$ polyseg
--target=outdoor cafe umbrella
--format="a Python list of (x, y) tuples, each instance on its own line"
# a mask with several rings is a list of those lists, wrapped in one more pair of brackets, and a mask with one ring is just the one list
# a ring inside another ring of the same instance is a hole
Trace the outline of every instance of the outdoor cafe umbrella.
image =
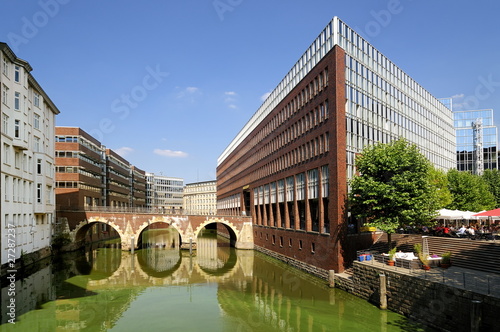
[(480, 212), (476, 214), (473, 215), (473, 217), (477, 217), (479, 219), (488, 219), (488, 224), (490, 224), (491, 220), (496, 219), (500, 219), (500, 208), (499, 208), (491, 210)]

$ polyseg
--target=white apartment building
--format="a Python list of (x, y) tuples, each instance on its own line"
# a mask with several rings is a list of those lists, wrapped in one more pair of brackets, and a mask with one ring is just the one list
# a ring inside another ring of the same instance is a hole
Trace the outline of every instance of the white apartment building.
[(146, 173), (146, 206), (161, 213), (182, 213), (183, 209), (183, 194), (184, 180), (181, 178), (171, 177), (150, 173)]
[(188, 184), (184, 187), (183, 204), (185, 214), (196, 215), (215, 215), (217, 211), (216, 188), (216, 181), (214, 180), (212, 181), (208, 181), (192, 183)]
[(30, 253), (46, 248), (50, 245), (55, 212), (54, 169), (54, 158), (55, 116), (60, 112), (31, 74), (32, 68), (29, 63), (17, 57), (6, 43), (0, 43), (0, 106), (2, 119), (0, 141), (1, 151), (0, 158), (1, 178), (1, 243), (1, 265), (5, 264), (19, 258), (21, 254)]

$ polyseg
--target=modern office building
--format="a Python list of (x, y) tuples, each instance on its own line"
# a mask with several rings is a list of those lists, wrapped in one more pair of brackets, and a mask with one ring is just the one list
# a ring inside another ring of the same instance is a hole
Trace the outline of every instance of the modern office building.
[(56, 191), (57, 211), (95, 209), (107, 207), (124, 210), (132, 208), (146, 208), (146, 185), (145, 172), (134, 166), (114, 151), (105, 147), (100, 142), (80, 128), (76, 127), (56, 127), (55, 159), (56, 167)]
[(335, 17), (328, 24), (219, 157), (217, 169), (217, 188), (218, 206), (231, 208), (219, 208), (218, 214), (244, 214), (252, 216), (255, 248), (271, 254), (299, 267), (308, 266), (324, 275), (329, 270), (342, 271), (355, 258), (355, 250), (370, 246), (372, 234), (347, 234), (348, 219), (348, 181), (355, 173), (354, 159), (365, 147), (379, 142), (386, 143), (401, 137), (418, 145), (422, 153), (437, 167), (446, 170), (455, 167), (456, 148), (452, 112), (429, 92), (343, 22)]
[(89, 207), (98, 206), (106, 206), (105, 185), (103, 181), (105, 177), (105, 152), (100, 142), (80, 128), (76, 127), (56, 127), (56, 141), (55, 145), (56, 149), (56, 201), (58, 210), (76, 210)]
[(186, 184), (183, 193), (183, 206), (185, 214), (198, 215), (215, 215), (217, 211), (216, 186), (216, 180), (212, 181), (208, 181)]
[(456, 138), (457, 150), (456, 154), (457, 162), (457, 169), (460, 171), (469, 171), (475, 174), (481, 175), (485, 169), (498, 169), (498, 153), (497, 149), (498, 143), (498, 135), (497, 128), (494, 124), (493, 109), (485, 109), (483, 110), (453, 111), (454, 120), (454, 124), (456, 131)]
[(22, 253), (47, 252), (51, 241), (52, 229), (55, 213), (54, 170), (54, 136), (55, 118), (59, 110), (32, 75), (32, 68), (29, 63), (17, 57), (7, 44), (0, 42), (0, 107), (2, 120), (0, 140), (1, 196), (0, 230), (1, 261), (2, 267), (10, 260), (18, 260)]
[(146, 173), (146, 203), (147, 207), (160, 213), (171, 213), (178, 214), (183, 213), (183, 192), (184, 182), (182, 178), (171, 177), (150, 173)]

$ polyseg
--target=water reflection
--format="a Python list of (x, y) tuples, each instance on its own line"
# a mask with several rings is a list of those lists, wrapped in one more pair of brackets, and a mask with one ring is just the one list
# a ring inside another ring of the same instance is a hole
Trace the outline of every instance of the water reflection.
[(31, 276), (15, 283), (19, 293), (18, 322), (14, 325), (6, 323), (5, 309), (8, 298), (3, 287), (2, 292), (2, 320), (1, 331), (132, 331), (142, 329), (161, 331), (382, 331), (419, 330), (403, 317), (393, 313), (381, 311), (368, 303), (339, 290), (326, 287), (325, 282), (291, 268), (285, 264), (253, 251), (240, 251), (232, 248), (209, 232), (197, 241), (198, 248), (191, 256), (188, 251), (167, 245), (139, 250), (133, 255), (115, 248), (94, 248), (84, 254), (68, 256), (63, 260), (49, 264)]

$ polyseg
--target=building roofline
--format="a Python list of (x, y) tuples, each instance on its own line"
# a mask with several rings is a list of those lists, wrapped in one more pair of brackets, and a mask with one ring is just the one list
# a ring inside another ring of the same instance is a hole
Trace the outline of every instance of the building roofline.
[(0, 42), (0, 50), (4, 52), (8, 57), (11, 61), (24, 67), (27, 72), (28, 76), (28, 80), (29, 84), (33, 85), (38, 92), (42, 95), (44, 100), (50, 107), (54, 114), (59, 114), (60, 112), (59, 110), (50, 98), (31, 73), (33, 69), (27, 61), (17, 57), (10, 47), (5, 42)]

